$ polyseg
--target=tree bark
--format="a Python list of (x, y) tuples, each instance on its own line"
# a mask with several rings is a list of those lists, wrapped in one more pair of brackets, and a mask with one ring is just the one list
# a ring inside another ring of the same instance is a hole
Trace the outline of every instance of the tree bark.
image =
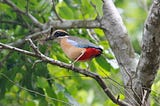
[(133, 83), (132, 79), (133, 79), (134, 76), (136, 71), (136, 67), (138, 62), (138, 60), (135, 56), (134, 52), (133, 47), (128, 36), (128, 34), (125, 26), (120, 15), (117, 10), (115, 6), (114, 5), (112, 0), (104, 0), (103, 9), (103, 17), (101, 21), (101, 26), (104, 31), (112, 49), (119, 65), (123, 80), (124, 84), (126, 101), (134, 106), (133, 104), (138, 104), (133, 95), (134, 95), (135, 92), (134, 92), (132, 87)]
[[(93, 78), (97, 81), (104, 91), (111, 99), (115, 103), (120, 105), (124, 105), (129, 106), (127, 105), (138, 106), (149, 106), (149, 96), (153, 82), (160, 64), (160, 0), (154, 0), (149, 12), (148, 18), (146, 20), (144, 27), (144, 32), (142, 41), (143, 41), (141, 54), (140, 59), (137, 59), (128, 35), (128, 33), (120, 15), (117, 10), (112, 0), (103, 0), (103, 16), (101, 19), (91, 20), (68, 20), (58, 21), (52, 20), (46, 23), (42, 24), (30, 14), (27, 13), (28, 19), (32, 20), (33, 24), (44, 31), (39, 32), (29, 35), (25, 38), (12, 43), (5, 47), (11, 50), (17, 51), (29, 55), (36, 57), (37, 55), (35, 53), (29, 52), (11, 47), (9, 46), (17, 46), (26, 43), (26, 38), (30, 38), (34, 39), (38, 38), (41, 34), (48, 33), (51, 27), (55, 28), (55, 29), (59, 28), (63, 29), (76, 28), (101, 28), (104, 32), (113, 51), (119, 65), (120, 69), (123, 79), (125, 91), (126, 102), (120, 100), (115, 98), (110, 92), (105, 84), (98, 75), (91, 72), (87, 72), (83, 70), (77, 68), (73, 68), (67, 64), (56, 61), (46, 57), (48, 63), (52, 63), (53, 65), (57, 65), (64, 68), (70, 69), (76, 72), (89, 76)], [(16, 12), (23, 15), (26, 15), (26, 13), (18, 8), (10, 0), (4, 0), (0, 2), (8, 4)], [(1, 50), (3, 46), (5, 45), (1, 44), (0, 48)], [(41, 59), (41, 55), (37, 57)]]
[(135, 80), (134, 89), (139, 97), (141, 97), (138, 99), (135, 95), (135, 97), (139, 103), (140, 104), (144, 105), (142, 106), (147, 106), (149, 105), (147, 101), (151, 90), (151, 87), (152, 85), (158, 70), (160, 62), (160, 0), (154, 0), (149, 12), (148, 18), (147, 18), (145, 23), (144, 28), (143, 40), (141, 57), (140, 58), (137, 69), (137, 74)]
[(145, 25), (143, 39), (142, 52), (138, 63), (138, 58), (137, 60), (135, 56), (133, 48), (131, 44), (128, 36), (127, 31), (119, 14), (117, 10), (112, 1), (113, 0), (104, 0), (103, 9), (103, 13), (104, 15), (101, 21), (101, 26), (105, 33), (107, 37), (111, 47), (118, 62), (123, 79), (124, 85), (126, 89), (126, 95), (125, 93), (126, 101), (129, 103), (134, 106), (138, 106), (142, 105), (145, 106), (149, 106), (149, 101), (147, 101), (149, 96), (150, 90), (156, 75), (160, 62), (160, 0), (154, 0), (153, 4), (152, 5), (147, 19)]

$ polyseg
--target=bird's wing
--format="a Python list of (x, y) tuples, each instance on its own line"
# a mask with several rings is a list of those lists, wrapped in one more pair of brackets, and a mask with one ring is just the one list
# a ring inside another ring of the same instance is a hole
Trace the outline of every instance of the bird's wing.
[(67, 43), (68, 41), (71, 45), (81, 48), (85, 48), (89, 47), (96, 48), (101, 48), (97, 46), (89, 41), (89, 40), (77, 37), (73, 36), (69, 36), (67, 40)]

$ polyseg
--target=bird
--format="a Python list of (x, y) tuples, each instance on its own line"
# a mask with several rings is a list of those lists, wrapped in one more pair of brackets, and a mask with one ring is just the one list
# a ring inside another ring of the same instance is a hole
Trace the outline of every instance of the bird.
[(68, 55), (66, 56), (74, 62), (72, 63), (78, 62), (87, 61), (91, 60), (96, 57), (100, 56), (102, 54), (103, 50), (102, 48), (90, 42), (89, 40), (75, 36), (72, 36), (67, 32), (63, 30), (59, 29), (60, 30), (56, 30), (45, 39), (45, 41), (53, 40), (57, 41), (60, 45), (60, 46), (65, 54)]

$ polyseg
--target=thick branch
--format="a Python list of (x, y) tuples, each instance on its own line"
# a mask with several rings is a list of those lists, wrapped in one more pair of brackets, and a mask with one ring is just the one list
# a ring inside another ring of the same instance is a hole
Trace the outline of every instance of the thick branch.
[(64, 29), (79, 28), (89, 28), (87, 29), (94, 28), (99, 28), (100, 26), (100, 24), (98, 20), (63, 20), (63, 22), (59, 21), (50, 20), (52, 21), (49, 22), (50, 26), (53, 26), (53, 28), (58, 29)]
[(128, 92), (126, 92), (126, 100), (128, 103), (137, 104), (137, 103), (133, 97), (134, 94), (136, 94), (132, 87), (133, 85), (133, 83), (132, 78), (134, 77), (136, 70), (136, 68), (138, 61), (135, 57), (135, 56), (134, 52), (133, 47), (128, 36), (128, 34), (125, 26), (120, 15), (117, 10), (112, 0), (103, 0), (103, 16), (101, 22), (101, 27), (104, 31), (106, 35), (111, 47), (118, 62), (122, 76), (124, 84), (124, 85), (127, 89)]
[(112, 0), (104, 0), (103, 9), (103, 13), (104, 15), (101, 22), (101, 27), (102, 27), (104, 31), (107, 36), (108, 40), (113, 51), (120, 66), (121, 71), (123, 76), (125, 85), (127, 85), (129, 80), (130, 80), (129, 76), (126, 71), (127, 71), (132, 75), (131, 71), (132, 72), (134, 73), (136, 71), (135, 66), (136, 66), (136, 62), (135, 58), (134, 51), (129, 38), (127, 32), (126, 28), (123, 23), (121, 17), (118, 12), (115, 6), (114, 5)]
[[(137, 92), (142, 99), (142, 97), (144, 92), (140, 92), (142, 91), (138, 89), (136, 89), (138, 85), (141, 89), (150, 89), (152, 85), (156, 75), (160, 62), (160, 0), (154, 0), (153, 4), (152, 5), (147, 19), (145, 23), (143, 38), (142, 51), (140, 59), (137, 70), (137, 82), (135, 86), (135, 90), (137, 90)], [(151, 91), (147, 92), (150, 93), (150, 92)]]
[(27, 38), (36, 39), (40, 36), (49, 32), (50, 32), (50, 26), (51, 26), (56, 29), (62, 29), (77, 28), (84, 28), (84, 27), (89, 29), (92, 28), (96, 28), (100, 27), (100, 23), (96, 20), (79, 20), (75, 21), (74, 19), (74, 21), (70, 20), (71, 21), (67, 20), (63, 20), (63, 22), (59, 21), (54, 21), (52, 20), (51, 22), (47, 23), (43, 26), (44, 30), (39, 32), (35, 32), (34, 34), (29, 35), (26, 37), (22, 39), (20, 39), (14, 42), (9, 44), (9, 45), (13, 46), (17, 46), (16, 47), (25, 43), (25, 39)]
[[(101, 87), (106, 94), (113, 102), (122, 106), (130, 106), (129, 104), (123, 101), (121, 101), (118, 99), (116, 99), (109, 89), (105, 83), (99, 75), (88, 70), (84, 69), (77, 68), (72, 66), (73, 65), (68, 64), (55, 60), (52, 59), (44, 55), (37, 50), (39, 49), (33, 48), (36, 46), (30, 41), (32, 40), (28, 40), (31, 42), (32, 46), (32, 47), (36, 52), (34, 53), (24, 50), (18, 48), (3, 44), (4, 43), (0, 43), (0, 49), (7, 49), (19, 52), (23, 54), (24, 54), (35, 57), (42, 60), (43, 61), (47, 63), (51, 63), (50, 64), (59, 66), (63, 68), (69, 69), (73, 71), (84, 75), (92, 78), (96, 80), (97, 82)], [(38, 53), (38, 54), (35, 53), (39, 52)]]
[[(154, 0), (154, 2), (152, 6), (148, 17), (145, 24), (144, 34), (143, 36), (142, 53), (140, 59), (140, 61), (138, 65), (139, 78), (140, 78), (144, 86), (149, 87), (151, 87), (152, 84), (156, 73), (158, 69), (160, 62), (160, 0)], [(147, 74), (147, 78), (146, 80), (146, 76)]]

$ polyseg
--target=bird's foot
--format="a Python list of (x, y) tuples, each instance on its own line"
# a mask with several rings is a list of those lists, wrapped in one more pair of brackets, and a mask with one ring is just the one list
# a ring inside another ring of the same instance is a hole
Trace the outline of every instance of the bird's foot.
[(90, 70), (89, 64), (86, 69), (87, 71)]
[[(70, 65), (71, 69), (72, 71), (74, 67), (74, 63), (71, 63)], [(68, 71), (70, 70), (69, 68)]]

